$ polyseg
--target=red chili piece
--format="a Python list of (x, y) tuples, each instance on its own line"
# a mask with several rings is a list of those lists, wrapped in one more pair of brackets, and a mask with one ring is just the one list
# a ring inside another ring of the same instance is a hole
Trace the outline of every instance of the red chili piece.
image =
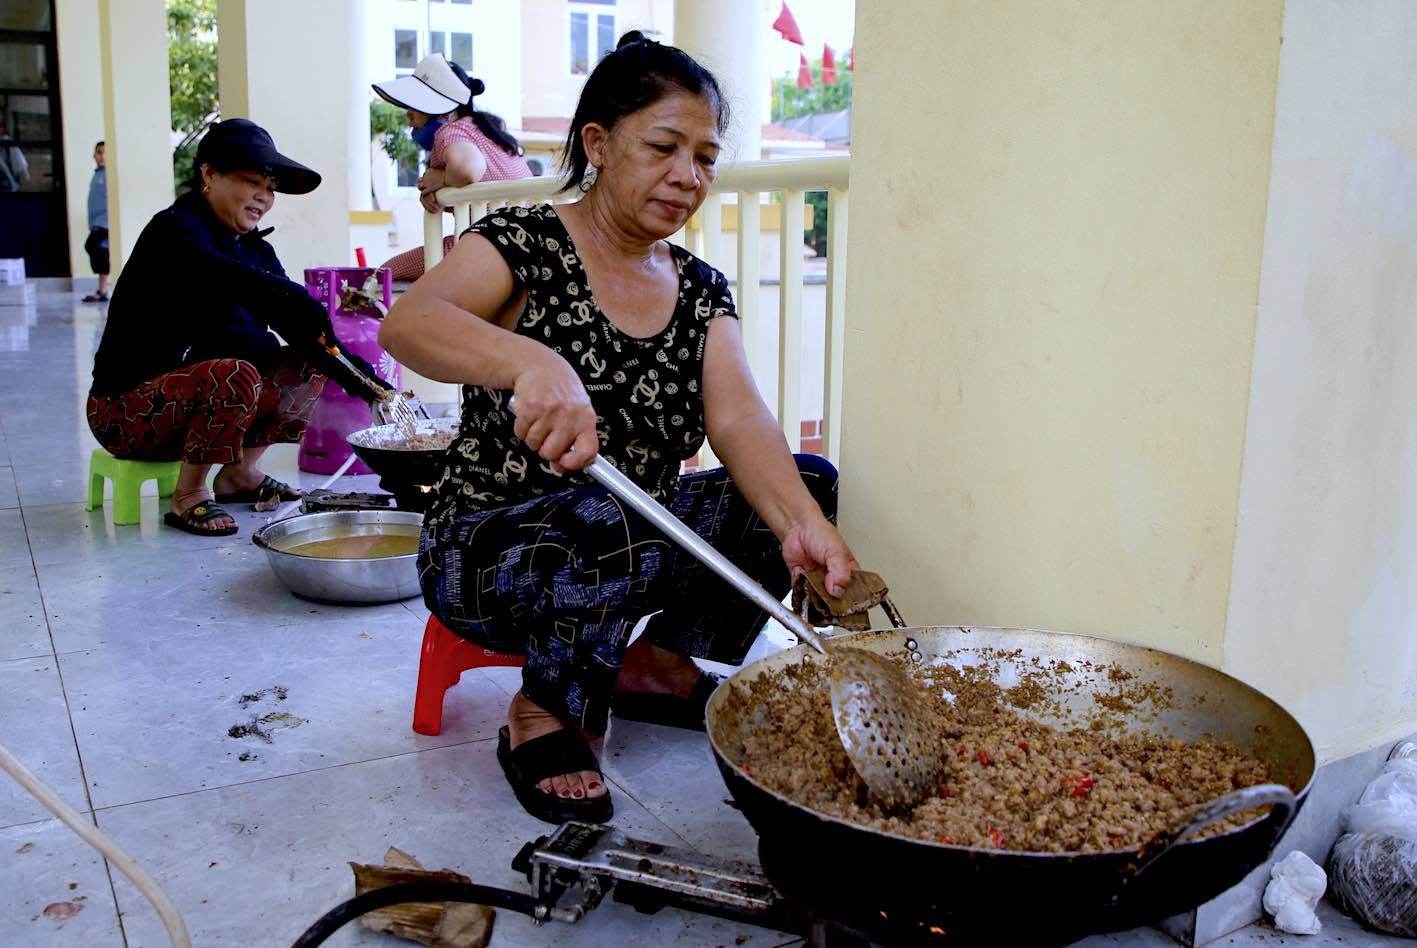
[(990, 766), (990, 760), (986, 752), (982, 748), (978, 752), (978, 759), (982, 766)]
[(1025, 752), (1028, 752), (1030, 748), (1029, 743), (1025, 741), (1018, 742), (1018, 747)]
[(991, 840), (996, 848), (1002, 848), (1003, 842), (1003, 833), (997, 828), (990, 828), (989, 835)]
[(963, 757), (967, 755), (967, 748), (965, 744), (961, 743), (958, 748), (958, 756)]
[(1078, 775), (1064, 778), (1063, 785), (1063, 789), (1071, 791), (1071, 795), (1075, 797), (1082, 797), (1087, 796), (1094, 785), (1093, 778)]
[(952, 794), (951, 788), (942, 785), (939, 790), (939, 796), (942, 798), (949, 798)]

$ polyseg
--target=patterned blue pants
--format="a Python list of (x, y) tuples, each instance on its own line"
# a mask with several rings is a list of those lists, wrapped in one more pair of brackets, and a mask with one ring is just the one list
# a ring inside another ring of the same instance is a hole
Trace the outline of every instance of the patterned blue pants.
[[(522, 691), (529, 700), (596, 735), (605, 732), (610, 701), (629, 635), (640, 618), (655, 612), (644, 633), (651, 643), (680, 654), (739, 665), (768, 618), (765, 613), (602, 488), (596, 485), (547, 495), (516, 505), (465, 515), (424, 533), (418, 559), (424, 599), (429, 609), (454, 633), (492, 650), (526, 655)], [(683, 522), (777, 597), (787, 595), (790, 579), (778, 540), (743, 498), (723, 467), (682, 477), (668, 508)], [(836, 521), (837, 471), (826, 459), (813, 455), (796, 455), (800, 476), (828, 518)]]

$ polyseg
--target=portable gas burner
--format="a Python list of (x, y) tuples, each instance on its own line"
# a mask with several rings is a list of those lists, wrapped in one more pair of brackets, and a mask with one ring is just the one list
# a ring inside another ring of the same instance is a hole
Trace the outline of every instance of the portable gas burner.
[(610, 826), (568, 821), (549, 835), (525, 844), (511, 865), (529, 879), (544, 921), (577, 922), (613, 891), (615, 900), (648, 915), (670, 906), (798, 935), (810, 948), (870, 948), (870, 938), (833, 920), (815, 918), (811, 911), (781, 895), (755, 865), (632, 838)]
[(345, 510), (380, 510), (395, 509), (395, 498), (392, 494), (367, 492), (338, 492), (326, 489), (311, 489), (303, 493), (301, 508), (301, 513), (312, 513)]

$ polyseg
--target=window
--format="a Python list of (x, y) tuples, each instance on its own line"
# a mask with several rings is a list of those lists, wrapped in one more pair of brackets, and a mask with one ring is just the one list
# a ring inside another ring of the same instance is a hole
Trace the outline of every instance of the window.
[(449, 60), (457, 63), (469, 73), (473, 71), (473, 49), (472, 34), (455, 32), (450, 34), (450, 45), (451, 53)]
[(400, 69), (413, 69), (418, 63), (418, 30), (396, 29), (394, 35), (395, 68)]
[[(614, 0), (574, 0), (570, 9), (569, 35), (570, 45), (570, 70), (573, 75), (586, 75), (608, 53), (614, 50), (617, 36), (614, 12), (596, 12), (595, 7), (614, 6)], [(578, 9), (587, 7), (592, 9)]]
[(420, 172), (420, 160), (416, 158), (410, 161), (399, 162), (396, 167), (396, 182), (398, 187), (405, 188), (411, 188), (416, 187)]
[(473, 37), (471, 33), (457, 32), (431, 31), (430, 36), (430, 53), (440, 53), (451, 62), (455, 62), (470, 74), (473, 69)]

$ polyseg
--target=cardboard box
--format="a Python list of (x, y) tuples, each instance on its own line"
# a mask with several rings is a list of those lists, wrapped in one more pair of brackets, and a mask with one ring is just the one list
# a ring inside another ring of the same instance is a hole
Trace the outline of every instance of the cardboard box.
[(22, 283), (18, 285), (6, 285), (0, 284), (0, 306), (8, 306), (33, 305), (35, 301), (35, 285), (26, 283)]
[(26, 278), (24, 258), (0, 258), (0, 286), (8, 286), (25, 284)]

